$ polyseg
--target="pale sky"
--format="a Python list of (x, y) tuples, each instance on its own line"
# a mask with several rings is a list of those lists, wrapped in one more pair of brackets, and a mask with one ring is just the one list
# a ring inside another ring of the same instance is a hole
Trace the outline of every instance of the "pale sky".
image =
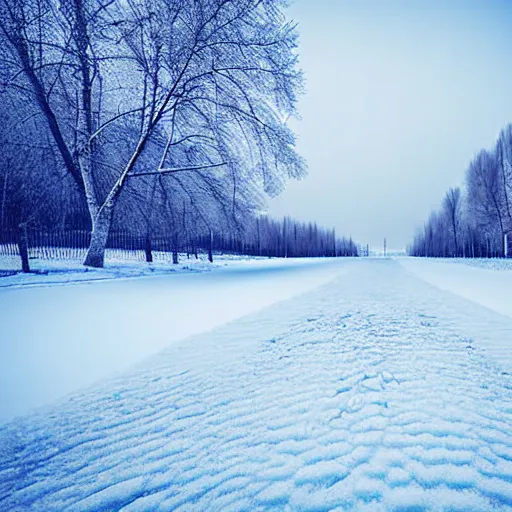
[(298, 105), (302, 120), (292, 123), (298, 136), (298, 151), (308, 162), (309, 176), (300, 182), (290, 182), (282, 196), (270, 202), (270, 211), (274, 216), (290, 215), (300, 220), (315, 221), (326, 227), (335, 227), (339, 234), (350, 235), (358, 242), (379, 249), (385, 236), (389, 247), (398, 249), (410, 242), (416, 228), (422, 225), (432, 208), (438, 207), (446, 190), (451, 186), (462, 185), (466, 167), (478, 149), (492, 146), (500, 129), (512, 120), (512, 0), (296, 0), (287, 14), (300, 25), (300, 66), (306, 75), (306, 92)]

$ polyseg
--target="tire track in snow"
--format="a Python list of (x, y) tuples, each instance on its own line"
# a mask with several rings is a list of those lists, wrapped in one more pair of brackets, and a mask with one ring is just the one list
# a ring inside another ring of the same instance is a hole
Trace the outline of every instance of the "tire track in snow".
[(468, 338), (473, 326), (488, 322), (489, 328), (511, 333), (512, 322), (420, 282), (391, 260), (356, 264), (350, 274), (307, 295), (280, 304), (171, 349), (132, 372), (69, 399), (43, 413), (23, 418), (0, 428), (0, 510), (136, 511), (151, 510), (461, 510), (512, 510), (512, 377), (486, 358), (475, 339)]

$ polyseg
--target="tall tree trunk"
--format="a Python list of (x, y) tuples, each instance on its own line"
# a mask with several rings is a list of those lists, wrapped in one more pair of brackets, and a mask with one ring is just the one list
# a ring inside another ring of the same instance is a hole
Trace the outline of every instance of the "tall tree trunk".
[(212, 264), (213, 262), (213, 230), (210, 229), (210, 235), (208, 251), (208, 259)]
[(151, 235), (149, 231), (146, 234), (145, 244), (145, 248), (146, 262), (150, 263), (153, 262), (152, 250)]
[(102, 205), (94, 216), (94, 202), (88, 203), (93, 227), (91, 237), (91, 242), (83, 265), (99, 268), (104, 267), (104, 256), (114, 210), (117, 200), (125, 182), (130, 172), (133, 168), (138, 158), (143, 150), (149, 136), (149, 132), (140, 138), (137, 147), (131, 157), (119, 178), (111, 189)]
[(288, 257), (287, 236), (287, 229), (286, 216), (283, 220), (283, 242), (284, 254), (284, 258), (286, 258)]
[(7, 166), (6, 171), (3, 182), (3, 186), (1, 202), (0, 211), (0, 241), (3, 237), (3, 233), (6, 228), (5, 215), (6, 206), (7, 190), (8, 179), (9, 173), (9, 166)]
[(512, 213), (511, 213), (509, 197), (508, 192), (508, 186), (506, 177), (504, 156), (503, 153), (503, 140), (501, 139), (497, 143), (498, 155), (502, 175), (503, 185), (503, 190), (505, 202), (505, 212), (508, 218), (508, 229), (512, 228)]
[(259, 218), (256, 219), (257, 227), (257, 236), (258, 250), (258, 254), (261, 258), (262, 255), (261, 240), (260, 226), (260, 222)]
[(502, 253), (503, 255), (505, 251), (504, 244), (504, 237), (505, 233), (503, 221), (501, 214), (499, 211), (497, 209), (498, 215), (499, 226), (501, 239), (500, 242)]
[(93, 227), (91, 236), (91, 240), (84, 263), (83, 265), (98, 268), (104, 268), (104, 263), (105, 251), (112, 221), (113, 213), (113, 205), (101, 209), (96, 217), (93, 221)]
[(22, 265), (22, 273), (29, 273), (30, 271), (29, 259), (28, 250), (28, 240), (27, 229), (25, 225), (20, 225), (18, 231), (18, 238), (17, 242), (21, 261)]
[(146, 243), (145, 247), (146, 257), (146, 262), (153, 262), (152, 247), (151, 243), (153, 222), (154, 201), (156, 190), (157, 180), (159, 179), (155, 175), (150, 181), (146, 194), (146, 198), (147, 206), (145, 215), (146, 219)]
[(91, 220), (91, 223), (94, 224), (94, 220), (98, 215), (100, 210), (94, 182), (94, 179), (92, 165), (92, 154), (90, 145), (84, 142), (84, 146), (78, 156), (79, 165), (82, 173), (86, 202)]

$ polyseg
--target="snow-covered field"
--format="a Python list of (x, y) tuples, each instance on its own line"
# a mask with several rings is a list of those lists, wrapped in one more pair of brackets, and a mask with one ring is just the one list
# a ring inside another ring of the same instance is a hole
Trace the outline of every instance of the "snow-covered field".
[[(152, 273), (145, 264), (113, 263), (105, 269), (89, 271), (60, 263), (57, 275), (67, 279), (69, 286), (54, 286), (62, 283), (53, 274), (28, 276), (20, 274), (0, 280), (0, 421), (8, 419), (110, 375), (114, 372), (125, 370), (142, 359), (190, 335), (203, 332), (274, 303), (316, 287), (344, 271), (344, 264), (334, 259), (253, 259), (224, 257), (217, 260), (214, 267), (207, 263), (196, 263), (195, 273), (167, 265)], [(1, 288), (3, 280), (10, 280), (7, 288)], [(143, 279), (130, 279), (138, 274), (146, 275)], [(83, 281), (87, 276), (91, 276), (90, 282)]]
[[(215, 273), (52, 288), (7, 290), (0, 293), (2, 323), (20, 307), (50, 325), (52, 302), (80, 320), (67, 343), (83, 336), (83, 343), (99, 332), (87, 327), (86, 306), (99, 302), (115, 320), (103, 336), (107, 340), (120, 327), (124, 334), (149, 318), (138, 315), (136, 304), (148, 315), (152, 305), (162, 317), (183, 303), (177, 279), (202, 282), (192, 295), (210, 294), (211, 307), (227, 299), (227, 308), (252, 296), (252, 274), (262, 294), (272, 292), (272, 285), (289, 278), (284, 296), (293, 297), (257, 311), (266, 301), (252, 307), (253, 313), (226, 324), (222, 318), (214, 329), (171, 345), (128, 371), (105, 380), (31, 414), (0, 426), (0, 509), (49, 511), (248, 510), (478, 511), (512, 510), (512, 356), (496, 359), (492, 348), (512, 346), (512, 318), (470, 298), (457, 281), (442, 289), (435, 281), (459, 271), (462, 265), (425, 261), (361, 259), (294, 268), (240, 272), (225, 295), (215, 294), (221, 275), (217, 274), (209, 292), (203, 280)], [(162, 338), (162, 348), (171, 329), (165, 322), (145, 327)], [(481, 286), (480, 270), (465, 266), (465, 280)], [(246, 290), (234, 301), (227, 298), (241, 282)], [(42, 355), (51, 332), (40, 341)], [(34, 346), (42, 332), (33, 327)], [(202, 323), (201, 314), (195, 311), (194, 323)], [(296, 284), (310, 277), (309, 287)], [(151, 335), (138, 339), (152, 344)], [(9, 328), (20, 326), (21, 315)]]
[(502, 314), (512, 317), (512, 265), (512, 260), (471, 259), (436, 259), (414, 258), (404, 258), (400, 260), (403, 266), (413, 273), (440, 288), (454, 293)]

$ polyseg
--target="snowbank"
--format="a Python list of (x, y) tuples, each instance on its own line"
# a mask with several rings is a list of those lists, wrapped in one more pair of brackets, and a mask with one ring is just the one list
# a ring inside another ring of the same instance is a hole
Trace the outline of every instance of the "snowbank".
[(405, 268), (426, 281), (442, 289), (463, 297), (502, 314), (512, 317), (512, 274), (506, 271), (512, 269), (512, 261), (500, 260), (481, 260), (412, 258), (401, 258), (400, 262)]
[[(399, 260), (403, 267), (418, 277), (438, 288), (449, 292), (507, 317), (512, 319), (512, 272), (503, 269), (509, 268), (508, 262), (501, 262), (501, 270), (497, 270), (496, 260), (493, 269), (488, 268), (492, 260), (474, 260), (474, 264), (465, 264), (470, 260), (445, 260), (414, 258), (404, 258)], [(480, 345), (495, 362), (504, 366), (509, 372), (512, 367), (512, 330), (509, 323), (504, 327), (497, 328), (493, 323), (483, 322), (470, 335), (478, 337)]]
[[(122, 255), (116, 254), (114, 250), (110, 250), (110, 257), (106, 259), (105, 268), (97, 269), (84, 267), (81, 260), (61, 260), (31, 259), (30, 266), (34, 273), (24, 274), (20, 272), (20, 260), (16, 257), (0, 256), (0, 288), (22, 286), (43, 286), (74, 283), (105, 280), (132, 278), (183, 273), (206, 272), (216, 269), (241, 265), (246, 266), (281, 266), (282, 262), (279, 258), (252, 257), (226, 254), (222, 255), (215, 255), (213, 264), (208, 261), (206, 254), (199, 254), (197, 260), (193, 255), (189, 258), (184, 254), (180, 255), (179, 264), (172, 264), (171, 254), (154, 252), (155, 262), (149, 264), (141, 260), (122, 258), (128, 252), (124, 250)], [(302, 265), (310, 263), (310, 259), (289, 259), (287, 265)]]

